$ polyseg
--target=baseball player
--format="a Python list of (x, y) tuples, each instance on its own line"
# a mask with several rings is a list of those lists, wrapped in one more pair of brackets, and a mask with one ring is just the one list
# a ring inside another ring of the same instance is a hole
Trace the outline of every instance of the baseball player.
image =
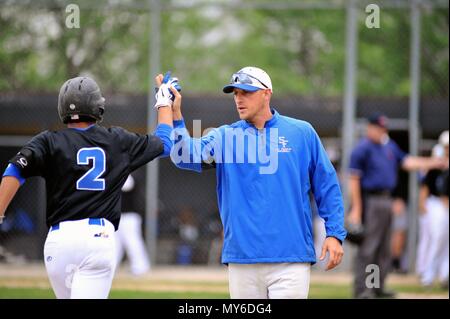
[(61, 119), (68, 127), (58, 131), (45, 131), (37, 135), (29, 142), (11, 159), (2, 179), (0, 187), (0, 219), (3, 219), (7, 207), (22, 184), (31, 176), (41, 176), (46, 180), (47, 202), (46, 222), (49, 229), (44, 248), (45, 265), (52, 288), (57, 298), (107, 298), (111, 287), (116, 260), (114, 231), (118, 229), (121, 209), (120, 204), (121, 188), (130, 172), (159, 156), (168, 156), (171, 145), (172, 117), (169, 83), (164, 83), (156, 94), (159, 124), (153, 135), (142, 135), (131, 133), (120, 127), (105, 128), (97, 124), (102, 120), (105, 109), (105, 101), (97, 84), (93, 79), (86, 77), (76, 77), (65, 82), (60, 89), (58, 101), (58, 112)]
[(315, 130), (309, 123), (281, 115), (269, 105), (273, 90), (270, 76), (260, 68), (245, 67), (233, 75), (229, 84), (223, 88), (224, 93), (233, 93), (237, 111), (241, 121), (219, 127), (200, 139), (192, 139), (186, 131), (180, 108), (180, 94), (175, 91), (174, 114), (174, 128), (176, 140), (171, 152), (172, 161), (179, 167), (200, 172), (208, 168), (216, 168), (218, 204), (224, 229), (224, 241), (222, 253), (222, 263), (227, 264), (229, 272), (229, 288), (231, 298), (308, 298), (311, 264), (316, 263), (309, 192), (314, 194), (320, 216), (325, 220), (326, 238), (323, 245), (320, 260), (329, 252), (328, 270), (336, 267), (341, 261), (343, 254), (342, 242), (347, 234), (344, 228), (343, 201), (336, 173)]
[(120, 227), (116, 233), (116, 249), (117, 265), (120, 265), (125, 253), (129, 262), (131, 274), (138, 276), (143, 275), (150, 271), (151, 266), (149, 257), (146, 250), (145, 243), (142, 233), (142, 220), (141, 213), (145, 211), (145, 193), (138, 175), (134, 173), (128, 176), (125, 183), (122, 188), (122, 210)]
[[(420, 274), (421, 284), (426, 287), (431, 287), (435, 279), (438, 279), (442, 286), (448, 289), (449, 267), (449, 221), (448, 168), (444, 170), (436, 169), (428, 171), (422, 183), (421, 192), (421, 210), (423, 214), (421, 218), (421, 228), (419, 229), (418, 262), (417, 272)], [(449, 156), (449, 130), (442, 132), (439, 138), (439, 146), (441, 150), (440, 154), (432, 154), (443, 159), (448, 162)]]

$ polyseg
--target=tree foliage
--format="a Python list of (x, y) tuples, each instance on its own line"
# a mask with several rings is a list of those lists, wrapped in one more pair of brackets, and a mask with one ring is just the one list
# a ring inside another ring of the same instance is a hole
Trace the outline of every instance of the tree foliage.
[[(346, 47), (345, 38), (345, 10), (242, 10), (232, 7), (206, 6), (201, 8), (166, 11), (162, 12), (161, 41), (161, 71), (170, 69), (180, 78), (186, 92), (217, 94), (235, 71), (244, 66), (253, 65), (266, 69), (272, 77), (275, 92), (286, 94), (337, 96), (343, 95)], [(0, 10), (0, 91), (46, 90), (55, 91), (67, 78), (82, 74), (90, 75), (97, 79), (106, 90), (139, 93), (148, 91), (150, 77), (149, 72), (150, 15), (143, 5), (126, 9), (105, 6), (103, 10), (81, 7), (81, 29), (69, 29), (64, 25), (67, 14), (61, 6), (34, 8), (2, 4)], [(409, 92), (410, 30), (409, 10), (381, 10), (381, 29), (369, 29), (364, 26), (365, 12), (361, 7), (358, 23), (358, 95), (407, 96)], [(448, 97), (448, 11), (439, 9), (423, 10), (422, 31), (422, 94)]]

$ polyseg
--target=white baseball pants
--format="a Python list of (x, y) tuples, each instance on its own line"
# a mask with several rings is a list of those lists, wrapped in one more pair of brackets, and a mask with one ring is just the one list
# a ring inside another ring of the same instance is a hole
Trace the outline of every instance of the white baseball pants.
[(108, 297), (111, 286), (115, 268), (115, 247), (114, 226), (105, 218), (97, 219), (89, 218), (76, 221), (65, 221), (51, 227), (47, 236), (44, 248), (44, 258), (48, 276), (54, 292), (58, 299), (104, 299)]
[(425, 271), (427, 265), (428, 255), (430, 243), (430, 235), (431, 237), (429, 222), (429, 215), (426, 211), (425, 213), (419, 216), (419, 225), (418, 244), (417, 248), (416, 267), (416, 273), (421, 277)]
[(310, 280), (310, 271), (311, 267), (310, 263), (270, 263), (248, 264), (241, 264), (231, 263), (228, 265), (229, 279), (229, 285), (230, 297), (233, 299), (306, 299), (308, 296)]
[(422, 285), (431, 285), (435, 279), (444, 282), (448, 280), (449, 276), (449, 213), (448, 209), (438, 197), (431, 197), (427, 199), (426, 206), (427, 223), (429, 238), (426, 257), (424, 259), (425, 265), (424, 265), (421, 279)]

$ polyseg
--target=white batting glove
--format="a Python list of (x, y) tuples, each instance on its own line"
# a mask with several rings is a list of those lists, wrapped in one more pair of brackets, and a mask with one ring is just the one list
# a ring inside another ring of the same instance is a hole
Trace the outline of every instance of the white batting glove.
[(171, 94), (172, 94), (169, 88), (171, 86), (167, 83), (163, 83), (159, 88), (155, 96), (156, 100), (155, 106), (154, 106), (157, 110), (158, 108), (167, 106), (172, 107), (173, 102), (171, 98)]

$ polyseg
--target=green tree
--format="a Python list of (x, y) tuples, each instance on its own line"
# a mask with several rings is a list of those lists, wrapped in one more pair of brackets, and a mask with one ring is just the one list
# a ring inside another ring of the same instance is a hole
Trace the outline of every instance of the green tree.
[[(344, 88), (346, 14), (344, 9), (294, 10), (244, 9), (231, 5), (206, 6), (163, 11), (161, 31), (161, 72), (171, 69), (181, 79), (185, 92), (218, 94), (233, 72), (244, 66), (253, 65), (266, 69), (271, 75), (276, 93), (299, 95), (342, 96)], [(68, 1), (32, 1), (29, 6), (6, 4), (0, 0), (0, 91), (21, 90), (55, 90), (66, 78), (81, 74), (89, 74), (98, 80), (106, 90), (145, 93), (149, 86), (149, 58), (150, 18), (147, 0), (130, 0), (119, 2), (105, 1), (95, 2), (84, 0), (79, 1), (81, 13), (81, 29), (68, 29), (65, 25), (65, 5)], [(408, 9), (382, 9), (380, 29), (367, 29), (364, 24), (365, 12), (361, 6), (358, 23), (359, 40), (358, 47), (358, 95), (405, 96), (409, 95), (410, 18)], [(423, 10), (422, 47), (422, 94), (448, 97), (448, 10), (432, 9)], [(163, 1), (164, 7), (171, 1)]]

